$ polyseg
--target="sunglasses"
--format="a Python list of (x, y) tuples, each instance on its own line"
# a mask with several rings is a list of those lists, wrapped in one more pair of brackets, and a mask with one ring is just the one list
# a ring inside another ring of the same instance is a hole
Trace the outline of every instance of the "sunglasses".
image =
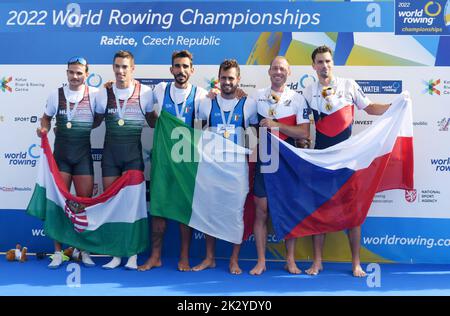
[(84, 58), (79, 56), (75, 56), (73, 57), (68, 60), (68, 64), (73, 64), (77, 63), (85, 66), (87, 65), (87, 60)]

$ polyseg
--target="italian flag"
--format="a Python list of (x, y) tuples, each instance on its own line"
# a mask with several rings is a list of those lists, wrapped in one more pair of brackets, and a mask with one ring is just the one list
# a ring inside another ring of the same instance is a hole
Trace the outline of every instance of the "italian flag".
[(62, 243), (95, 253), (115, 256), (126, 257), (145, 251), (149, 244), (149, 235), (145, 194), (145, 180), (142, 172), (137, 170), (130, 170), (114, 182), (112, 186), (100, 196), (93, 198), (85, 198), (73, 196), (65, 187), (52, 153), (47, 136), (43, 134), (42, 139), (37, 181), (32, 197), (27, 208), (27, 213), (37, 217), (44, 221), (44, 230), (47, 236)]
[(155, 128), (152, 156), (150, 213), (154, 216), (158, 216), (176, 220), (204, 233), (229, 242), (241, 244), (244, 230), (243, 210), (248, 190), (248, 166), (246, 158), (248, 150), (240, 146), (216, 133), (191, 128), (172, 115), (162, 111)]

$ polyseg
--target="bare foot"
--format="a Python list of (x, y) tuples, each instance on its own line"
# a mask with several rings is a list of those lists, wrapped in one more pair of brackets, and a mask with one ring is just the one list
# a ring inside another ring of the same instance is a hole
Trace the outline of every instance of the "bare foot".
[(249, 272), (252, 275), (261, 275), (266, 269), (265, 263), (257, 263), (255, 267)]
[(242, 271), (239, 266), (238, 261), (234, 260), (230, 260), (229, 266), (229, 270), (231, 274), (235, 274), (237, 275), (242, 274)]
[(183, 272), (187, 271), (191, 271), (191, 266), (190, 268), (189, 260), (187, 259), (180, 259), (178, 263), (178, 270)]
[(353, 269), (353, 276), (358, 277), (366, 277), (366, 272), (362, 269), (361, 265), (357, 264), (359, 265), (354, 266)]
[(138, 271), (146, 271), (156, 267), (161, 267), (162, 265), (161, 259), (154, 259), (151, 257), (146, 261), (144, 265), (138, 266)]
[(310, 268), (305, 271), (308, 275), (318, 275), (323, 269), (323, 268), (322, 264), (317, 264), (313, 263)]
[(291, 261), (293, 262), (287, 262), (284, 267), (286, 271), (287, 271), (291, 274), (301, 274), (302, 271), (298, 268), (295, 262), (296, 261)]
[(204, 260), (198, 265), (193, 268), (192, 267), (192, 271), (201, 271), (210, 268), (214, 268), (216, 267), (215, 260), (213, 259), (208, 259), (208, 258)]

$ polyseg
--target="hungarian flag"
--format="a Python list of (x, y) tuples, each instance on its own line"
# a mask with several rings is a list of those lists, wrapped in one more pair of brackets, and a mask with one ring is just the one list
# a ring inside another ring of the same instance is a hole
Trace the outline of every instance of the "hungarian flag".
[(154, 216), (158, 216), (175, 220), (185, 224), (201, 232), (232, 243), (238, 244), (242, 242), (244, 230), (243, 210), (248, 190), (248, 165), (246, 157), (248, 150), (240, 146), (216, 133), (191, 128), (163, 110), (155, 126), (151, 171), (151, 192), (150, 213)]
[(343, 230), (361, 225), (364, 221), (376, 192), (393, 189), (413, 189), (413, 146), (411, 101), (407, 94), (402, 94), (393, 102), (391, 106), (370, 128), (351, 138), (334, 146), (322, 150), (300, 149), (294, 147), (274, 136), (268, 134), (269, 148), (271, 148), (271, 160), (265, 164), (276, 171), (264, 173), (264, 178), (272, 221), (277, 238), (283, 239)]
[(145, 194), (145, 183), (143, 172), (138, 170), (131, 170), (119, 178), (100, 196), (93, 198), (84, 198), (74, 196), (66, 189), (51, 151), (48, 140), (47, 135), (43, 135), (41, 141), (41, 152), (38, 170), (37, 182), (31, 199), (27, 208), (27, 213), (44, 220), (44, 230), (47, 236), (62, 243), (95, 253), (115, 256), (126, 257), (145, 251), (149, 245), (149, 235)]

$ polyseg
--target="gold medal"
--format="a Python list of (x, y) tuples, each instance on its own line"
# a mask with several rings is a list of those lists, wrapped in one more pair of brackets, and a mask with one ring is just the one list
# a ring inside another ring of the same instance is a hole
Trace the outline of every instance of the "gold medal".
[(119, 119), (118, 121), (118, 125), (121, 126), (122, 126), (126, 123), (125, 122), (123, 119)]
[(73, 128), (72, 127), (72, 123), (70, 121), (66, 123), (66, 127), (69, 129)]
[(332, 105), (328, 103), (325, 105), (325, 107), (327, 111), (331, 111), (332, 109)]
[(230, 136), (230, 132), (227, 130), (225, 130), (223, 136), (228, 139)]
[(268, 116), (274, 117), (276, 113), (275, 110), (276, 109), (270, 108), (269, 109), (268, 114), (270, 115)]

